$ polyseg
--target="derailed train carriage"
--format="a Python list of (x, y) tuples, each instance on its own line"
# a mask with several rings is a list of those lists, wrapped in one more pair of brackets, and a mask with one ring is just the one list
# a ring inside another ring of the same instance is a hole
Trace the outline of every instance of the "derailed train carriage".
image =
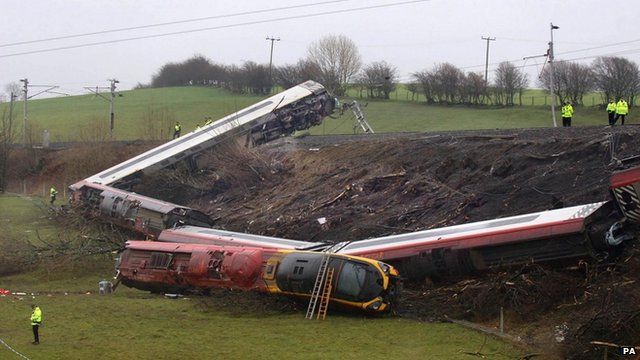
[(332, 289), (330, 301), (347, 308), (376, 312), (388, 310), (396, 299), (397, 291), (398, 272), (391, 266), (371, 259), (335, 254), (325, 254), (317, 252), (267, 248), (226, 246), (142, 241), (128, 241), (117, 266), (123, 284), (140, 289), (159, 292), (179, 292), (204, 291), (214, 288), (250, 290), (308, 298), (311, 296), (318, 272), (323, 261), (328, 261), (328, 267), (335, 275), (328, 280)]
[(333, 110), (335, 102), (321, 85), (310, 81), (300, 85), (124, 162), (71, 186), (74, 202), (90, 214), (135, 231), (157, 241), (131, 241), (126, 244), (118, 265), (118, 278), (125, 285), (152, 291), (189, 291), (216, 288), (235, 288), (311, 298), (325, 263), (335, 277), (329, 281), (331, 303), (376, 312), (390, 309), (397, 294), (398, 269), (409, 278), (478, 271), (498, 266), (534, 261), (549, 261), (590, 255), (601, 258), (625, 241), (635, 237), (640, 216), (640, 167), (613, 174), (610, 188), (614, 200), (398, 235), (341, 243), (335, 253), (336, 245), (229, 232), (210, 228), (213, 223), (205, 214), (190, 208), (157, 200), (124, 190), (136, 182), (141, 176), (184, 160), (193, 163), (193, 156), (223, 140), (247, 134), (249, 142), (258, 144), (318, 123)]
[[(603, 258), (625, 241), (632, 239), (637, 233), (640, 216), (640, 167), (615, 174), (611, 181), (611, 190), (615, 200), (428, 230), (332, 245), (226, 231), (195, 226), (185, 226), (162, 231), (155, 242), (128, 242), (119, 264), (120, 275), (126, 285), (148, 290), (183, 291), (212, 288), (236, 288), (305, 297), (310, 296), (324, 250), (338, 246), (339, 250), (332, 254), (331, 264), (339, 274), (335, 281), (331, 301), (336, 304), (375, 312), (389, 310), (397, 296), (398, 269), (404, 277), (415, 278), (482, 271), (494, 267), (532, 262), (541, 262), (588, 256)], [(228, 254), (227, 265), (223, 271), (212, 271), (197, 266), (207, 262), (199, 259), (204, 256), (214, 268), (223, 253)], [(148, 267), (156, 256), (167, 260), (161, 267)], [(235, 255), (242, 259), (251, 254), (252, 261), (232, 260)]]

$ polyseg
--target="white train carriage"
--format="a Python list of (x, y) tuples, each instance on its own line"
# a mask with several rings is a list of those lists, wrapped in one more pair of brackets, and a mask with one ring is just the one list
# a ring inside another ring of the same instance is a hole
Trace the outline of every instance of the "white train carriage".
[[(335, 106), (335, 100), (319, 83), (312, 81), (307, 81), (212, 123), (166, 143), (85, 179), (86, 182), (107, 185), (126, 180), (143, 172), (149, 173), (176, 163), (215, 145), (227, 139), (244, 134), (250, 134), (251, 141), (257, 144), (263, 143), (283, 135), (291, 134), (296, 130), (306, 129), (320, 123), (324, 117), (332, 113)], [(76, 185), (71, 185), (71, 191), (75, 190)]]

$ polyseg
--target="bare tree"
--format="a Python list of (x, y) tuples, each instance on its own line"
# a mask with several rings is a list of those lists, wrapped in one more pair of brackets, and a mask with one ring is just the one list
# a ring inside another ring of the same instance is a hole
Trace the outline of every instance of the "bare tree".
[(243, 74), (244, 72), (245, 81), (248, 88), (248, 92), (254, 94), (258, 94), (262, 95), (270, 93), (271, 88), (269, 76), (269, 69), (268, 65), (261, 65), (256, 63), (252, 61), (248, 61), (243, 64), (242, 69)]
[(462, 88), (461, 93), (462, 101), (474, 105), (478, 105), (482, 104), (486, 94), (487, 89), (483, 74), (471, 72), (462, 78)]
[(449, 63), (442, 63), (434, 66), (433, 73), (435, 77), (435, 90), (436, 94), (439, 94), (440, 100), (442, 102), (453, 104), (457, 102), (464, 75), (464, 73), (454, 65)]
[(620, 57), (600, 57), (595, 59), (592, 65), (594, 76), (595, 87), (603, 93), (605, 102), (622, 97), (624, 97), (629, 100), (629, 104), (633, 104), (635, 95), (640, 92), (640, 71), (636, 63)]
[(19, 96), (22, 91), (22, 87), (19, 83), (15, 82), (12, 82), (5, 85), (5, 90), (6, 94), (10, 96), (12, 93), (16, 96)]
[[(554, 90), (561, 103), (566, 102), (570, 102), (574, 104), (583, 104), (583, 96), (594, 88), (594, 78), (592, 70), (589, 66), (563, 61), (559, 61), (554, 64)], [(544, 89), (550, 90), (550, 72), (549, 68), (545, 68), (540, 75), (539, 82)]]
[(151, 84), (152, 87), (182, 86), (189, 85), (209, 85), (218, 82), (220, 79), (223, 67), (219, 65), (214, 64), (207, 58), (202, 55), (195, 55), (190, 58), (180, 63), (168, 63), (162, 66), (158, 72), (152, 77)]
[(501, 62), (496, 70), (495, 88), (495, 92), (499, 94), (496, 98), (496, 102), (509, 106), (514, 106), (514, 98), (516, 94), (520, 94), (528, 86), (528, 80), (526, 74), (519, 70), (512, 64), (508, 62)]
[(372, 98), (389, 99), (389, 94), (395, 90), (398, 79), (396, 68), (384, 61), (374, 62), (365, 66), (357, 81), (358, 83), (362, 84), (367, 91), (368, 97)]
[(341, 96), (345, 94), (348, 85), (352, 77), (360, 70), (361, 64), (361, 58), (356, 44), (350, 39), (343, 35), (328, 35), (309, 45), (307, 59), (315, 64), (319, 72), (316, 77), (321, 83), (337, 96)]
[(276, 83), (286, 89), (287, 89), (308, 80), (312, 80), (321, 81), (315, 77), (320, 73), (316, 64), (306, 59), (301, 59), (294, 65), (285, 65), (276, 68), (275, 73)]
[(435, 88), (435, 83), (436, 79), (432, 72), (425, 70), (424, 71), (413, 73), (412, 76), (417, 84), (417, 86), (423, 93), (425, 96), (427, 104), (432, 104), (436, 102)]

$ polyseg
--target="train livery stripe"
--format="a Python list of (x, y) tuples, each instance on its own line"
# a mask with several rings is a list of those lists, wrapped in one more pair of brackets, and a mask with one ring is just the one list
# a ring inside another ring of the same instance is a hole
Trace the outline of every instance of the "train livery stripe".
[(627, 218), (640, 222), (640, 200), (635, 189), (634, 185), (630, 185), (623, 186), (612, 189), (620, 207), (623, 212)]

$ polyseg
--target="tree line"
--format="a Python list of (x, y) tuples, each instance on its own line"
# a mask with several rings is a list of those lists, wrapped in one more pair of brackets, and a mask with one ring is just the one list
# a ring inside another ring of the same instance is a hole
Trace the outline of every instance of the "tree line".
[[(137, 87), (158, 87), (196, 85), (221, 87), (236, 93), (269, 94), (274, 86), (288, 88), (310, 79), (319, 82), (337, 96), (344, 96), (349, 88), (354, 88), (372, 99), (388, 99), (399, 83), (398, 70), (391, 64), (381, 60), (364, 65), (356, 45), (351, 39), (341, 35), (328, 35), (309, 45), (306, 56), (295, 63), (276, 66), (270, 69), (268, 65), (247, 61), (240, 66), (215, 63), (199, 54), (183, 62), (164, 64), (153, 77), (150, 84)], [(493, 72), (492, 80), (488, 82), (481, 73), (467, 72), (450, 63), (437, 64), (428, 69), (414, 72), (406, 86), (414, 99), (421, 93), (429, 104), (452, 104), (513, 106), (529, 86), (529, 79), (522, 69), (509, 62), (502, 62)], [(636, 63), (622, 57), (598, 57), (589, 65), (560, 61), (554, 62), (554, 91), (560, 101), (581, 105), (585, 94), (597, 90), (602, 94), (604, 103), (624, 96), (632, 104), (640, 89), (640, 71)], [(537, 81), (538, 85), (549, 91), (551, 76), (550, 68), (545, 66)]]

